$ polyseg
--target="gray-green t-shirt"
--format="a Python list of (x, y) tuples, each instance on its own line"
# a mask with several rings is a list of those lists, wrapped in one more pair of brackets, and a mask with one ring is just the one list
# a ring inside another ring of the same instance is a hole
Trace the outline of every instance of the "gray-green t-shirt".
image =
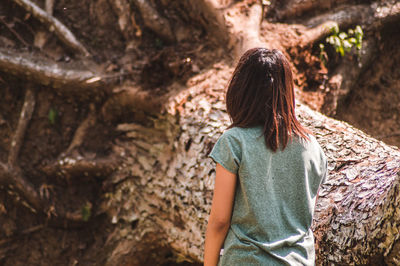
[(224, 243), (224, 251), (219, 263), (223, 265), (315, 265), (314, 237), (310, 228), (312, 221), (316, 196), (319, 186), (326, 176), (326, 158), (321, 148), (313, 136), (309, 136), (309, 141), (295, 137), (288, 144), (284, 150), (273, 152), (266, 147), (261, 127), (252, 128), (232, 128), (226, 131), (219, 139), (209, 156), (229, 171), (236, 174), (238, 178), (231, 221), (231, 225)]

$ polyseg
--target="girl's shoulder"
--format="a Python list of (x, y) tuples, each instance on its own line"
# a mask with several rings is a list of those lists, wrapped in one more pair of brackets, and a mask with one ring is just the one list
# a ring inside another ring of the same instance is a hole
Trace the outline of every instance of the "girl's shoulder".
[(262, 135), (262, 129), (261, 125), (256, 127), (243, 128), (239, 127), (233, 127), (226, 130), (223, 134), (228, 136), (237, 137), (241, 137), (258, 136)]

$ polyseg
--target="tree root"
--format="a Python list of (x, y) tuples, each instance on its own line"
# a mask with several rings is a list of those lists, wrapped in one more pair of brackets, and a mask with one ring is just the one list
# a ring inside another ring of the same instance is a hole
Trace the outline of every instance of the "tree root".
[(70, 144), (65, 153), (67, 155), (71, 154), (72, 151), (80, 146), (83, 142), (85, 135), (87, 131), (91, 126), (95, 125), (97, 116), (95, 112), (96, 112), (94, 104), (90, 104), (89, 109), (90, 107), (89, 113), (87, 117), (81, 124), (75, 132), (74, 136)]
[(34, 110), (35, 104), (35, 100), (33, 92), (29, 88), (26, 92), (24, 103), (20, 115), (20, 117), (17, 128), (13, 137), (11, 141), (11, 145), (8, 158), (8, 166), (0, 162), (0, 176), (1, 174), (0, 182), (4, 184), (9, 185), (13, 187), (26, 199), (29, 204), (31, 204), (36, 211), (40, 209), (42, 205), (42, 202), (36, 190), (32, 184), (26, 179), (22, 176), (21, 171), (18, 166), (16, 161), (25, 135), (26, 129), (31, 118)]
[(142, 34), (141, 30), (137, 24), (132, 11), (131, 10), (129, 3), (127, 0), (112, 0), (107, 2), (109, 2), (109, 3), (112, 7), (118, 18), (118, 24), (123, 35), (126, 40), (129, 41), (133, 39), (135, 37), (140, 37)]
[(17, 156), (18, 156), (28, 124), (32, 116), (34, 110), (35, 104), (35, 99), (33, 91), (31, 89), (27, 89), (23, 106), (20, 115), (20, 117), (17, 128), (13, 137), (11, 141), (11, 145), (8, 158), (8, 165), (15, 167), (16, 165)]
[(162, 38), (170, 42), (174, 42), (175, 38), (168, 20), (161, 16), (157, 11), (151, 4), (149, 1), (143, 0), (133, 0), (134, 5), (138, 8), (141, 14), (142, 18), (144, 22), (144, 25), (150, 29)]
[(50, 14), (43, 10), (34, 3), (29, 0), (12, 0), (17, 4), (23, 8), (28, 12), (30, 12), (33, 16), (39, 20), (58, 36), (60, 40), (70, 48), (75, 51), (76, 51), (85, 56), (89, 56), (90, 55), (86, 48), (80, 43), (69, 29), (57, 19)]
[(191, 18), (199, 22), (206, 30), (212, 39), (223, 47), (228, 45), (229, 41), (229, 34), (228, 27), (225, 20), (223, 11), (220, 10), (218, 1), (214, 0), (192, 0), (188, 1), (183, 1), (182, 4), (184, 4), (186, 10), (190, 13)]
[(37, 212), (42, 209), (43, 203), (36, 190), (32, 184), (24, 177), (22, 175), (20, 169), (16, 168), (11, 168), (4, 164), (0, 162), (0, 183), (4, 185), (8, 185), (14, 188), (20, 194), (25, 198), (28, 203), (32, 206), (34, 211)]
[(108, 122), (113, 120), (127, 111), (134, 112), (144, 112), (152, 114), (157, 114), (161, 111), (163, 107), (164, 101), (168, 96), (155, 97), (148, 91), (143, 91), (135, 87), (128, 86), (126, 87), (120, 88), (113, 90), (115, 91), (114, 95), (110, 97), (102, 107), (100, 112), (103, 120)]
[(45, 3), (45, 11), (51, 16), (53, 15), (54, 1), (55, 0), (46, 0)]
[(237, 58), (246, 50), (253, 47), (263, 45), (259, 38), (259, 34), (260, 24), (262, 20), (263, 10), (262, 4), (257, 1), (245, 1), (237, 3), (232, 3), (224, 7), (223, 8), (217, 0), (203, 0), (201, 1), (195, 0), (185, 2), (186, 9), (190, 11), (191, 19), (197, 20), (199, 22), (205, 27), (210, 37), (216, 41), (221, 46), (234, 51), (234, 58)]
[(99, 87), (103, 82), (103, 78), (94, 72), (87, 70), (80, 70), (72, 69), (71, 66), (64, 64), (51, 62), (42, 58), (35, 57), (29, 54), (15, 53), (8, 50), (0, 49), (0, 70), (4, 72), (13, 74), (15, 76), (22, 77), (26, 79), (37, 83), (55, 88), (66, 88), (70, 89), (74, 88), (85, 89), (93, 89)]
[(348, 6), (335, 10), (332, 12), (328, 12), (318, 16), (312, 18), (304, 23), (307, 27), (313, 27), (324, 24), (325, 22), (329, 21), (337, 23), (339, 27), (346, 27), (357, 24), (363, 24), (367, 18), (373, 17), (373, 11), (370, 6), (366, 5), (354, 5), (352, 6)]
[(283, 7), (283, 8), (274, 9), (278, 18), (278, 19), (293, 18), (297, 16), (301, 16), (309, 11), (316, 9), (325, 10), (331, 9), (341, 4), (344, 4), (350, 0), (347, 0), (309, 0), (304, 0), (300, 1), (296, 0), (285, 0), (287, 1), (282, 1), (279, 5)]
[(349, 27), (353, 25), (362, 25), (364, 29), (370, 29), (372, 30), (383, 26), (387, 24), (392, 23), (400, 19), (400, 3), (393, 4), (387, 3), (391, 1), (385, 1), (378, 6), (377, 7), (375, 2), (370, 5), (359, 5), (345, 6), (330, 12), (325, 13), (321, 15), (314, 17), (303, 23), (308, 27), (314, 27), (318, 25), (322, 25), (327, 22), (333, 22), (337, 23), (339, 27), (345, 28)]
[[(232, 25), (229, 35), (231, 44), (234, 48), (236, 58), (240, 57), (245, 51), (251, 48), (265, 46), (260, 40), (260, 26), (262, 21), (263, 9), (260, 1), (248, 4), (250, 5), (245, 12), (241, 11), (241, 2), (238, 6), (233, 6), (226, 11), (225, 16), (228, 25)], [(273, 48), (278, 48), (276, 47), (272, 47), (276, 44), (268, 44), (268, 47)]]
[(50, 165), (45, 166), (40, 170), (47, 176), (62, 176), (67, 178), (87, 176), (85, 177), (93, 177), (91, 176), (101, 177), (108, 176), (118, 168), (118, 160), (114, 158), (107, 158), (90, 160), (88, 159), (78, 159), (66, 157), (61, 159)]

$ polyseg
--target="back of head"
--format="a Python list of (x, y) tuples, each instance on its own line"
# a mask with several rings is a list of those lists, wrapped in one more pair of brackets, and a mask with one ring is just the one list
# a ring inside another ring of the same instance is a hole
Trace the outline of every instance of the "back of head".
[(263, 48), (253, 48), (244, 53), (240, 59), (229, 84), (226, 96), (227, 111), (232, 121), (231, 127), (241, 127), (245, 128), (257, 126), (263, 126), (263, 132), (266, 144), (271, 150), (275, 151), (279, 148), (284, 149), (291, 138), (295, 135), (307, 139), (307, 130), (303, 128), (296, 118), (295, 113), (295, 102), (292, 72), (288, 61), (281, 51), (275, 49), (271, 50)]

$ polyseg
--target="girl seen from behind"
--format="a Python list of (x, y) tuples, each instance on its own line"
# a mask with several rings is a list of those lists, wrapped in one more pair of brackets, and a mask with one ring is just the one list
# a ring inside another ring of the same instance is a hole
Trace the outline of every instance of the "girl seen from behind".
[[(314, 241), (311, 226), (316, 198), (319, 186), (324, 181), (326, 174), (326, 158), (315, 138), (297, 120), (295, 114), (295, 103), (292, 74), (288, 61), (280, 51), (261, 48), (255, 48), (247, 51), (240, 59), (229, 84), (226, 96), (227, 111), (232, 123), (216, 143), (209, 156), (217, 163), (213, 201), (206, 234), (204, 261), (205, 265), (249, 265), (315, 265)], [(224, 253), (219, 256), (222, 247)]]

